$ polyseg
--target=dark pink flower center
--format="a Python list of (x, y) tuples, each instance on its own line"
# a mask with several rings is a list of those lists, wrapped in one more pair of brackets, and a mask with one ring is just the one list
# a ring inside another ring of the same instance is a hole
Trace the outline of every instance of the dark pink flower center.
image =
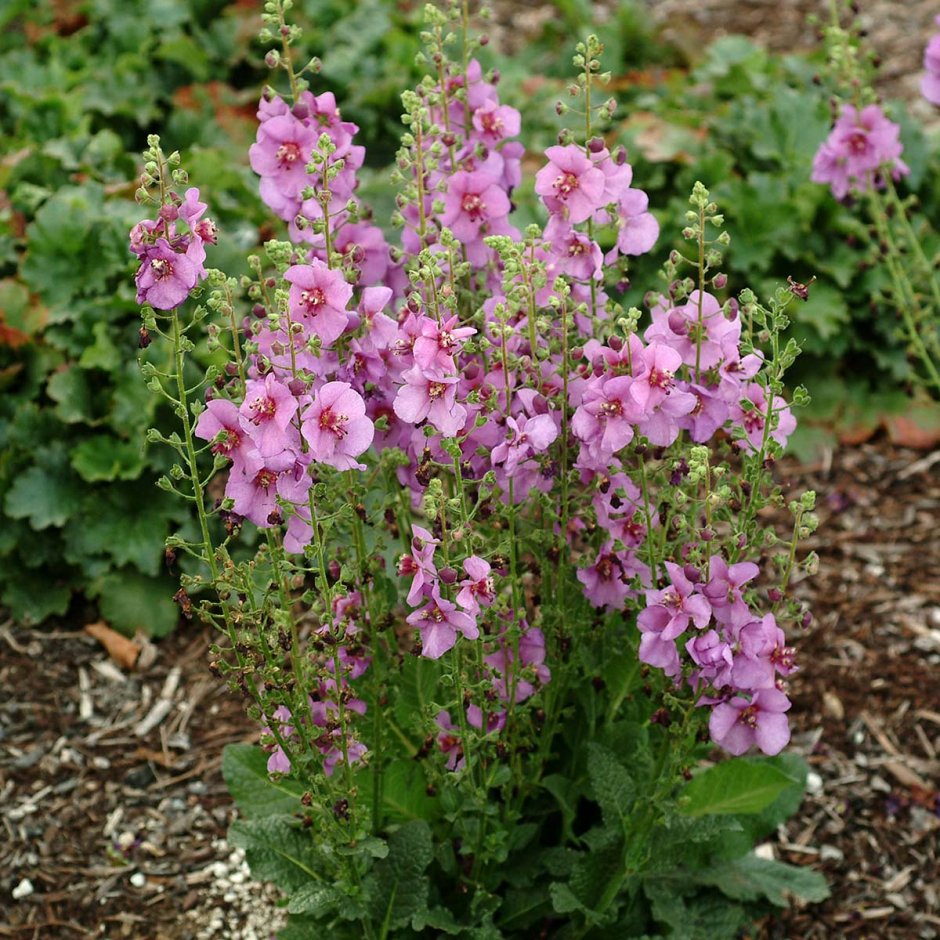
[(267, 469), (262, 469), (256, 476), (254, 482), (256, 486), (262, 489), (267, 490), (276, 483), (277, 475), (274, 471)]
[(748, 434), (762, 432), (764, 427), (764, 417), (756, 407), (743, 415), (743, 425)]
[(495, 112), (488, 112), (481, 115), (481, 122), (484, 133), (488, 134), (492, 136), (501, 137), (504, 124), (501, 118)]
[(428, 396), (433, 400), (439, 399), (443, 397), (447, 389), (447, 385), (445, 383), (435, 382), (430, 382), (428, 385)]
[(446, 619), (445, 615), (437, 605), (432, 605), (425, 615), (425, 620), (430, 620), (438, 624), (444, 622)]
[(319, 423), (320, 431), (328, 431), (334, 434), (337, 438), (341, 439), (345, 437), (348, 432), (346, 426), (348, 422), (348, 416), (341, 414), (336, 414), (329, 408), (325, 408), (320, 416)]
[(461, 208), (464, 213), (468, 214), (472, 221), (480, 221), (484, 216), (486, 207), (479, 194), (473, 193), (465, 193), (461, 200)]
[(623, 411), (621, 400), (614, 400), (601, 403), (599, 410), (600, 414), (606, 417), (618, 417), (622, 415)]
[(173, 276), (173, 266), (169, 261), (159, 258), (151, 261), (151, 269), (154, 275), (157, 280), (162, 280)]
[(595, 568), (600, 579), (606, 581), (612, 580), (614, 569), (612, 559), (608, 554), (600, 558), (597, 562)]
[(251, 415), (249, 419), (252, 423), (258, 425), (262, 422), (271, 419), (276, 413), (276, 404), (274, 400), (267, 396), (259, 396), (250, 402), (248, 409)]
[(324, 291), (318, 287), (303, 290), (300, 295), (301, 304), (305, 307), (308, 313), (315, 315), (320, 312), (320, 308), (326, 305), (326, 297)]
[(651, 387), (658, 388), (665, 390), (669, 390), (672, 386), (673, 374), (665, 370), (661, 370), (653, 366), (649, 371), (648, 383)]
[(276, 160), (284, 167), (289, 167), (300, 158), (300, 147), (296, 142), (290, 141), (285, 141), (278, 149), (276, 153)]
[(562, 199), (566, 198), (579, 187), (579, 181), (577, 176), (573, 173), (569, 171), (564, 171), (557, 176), (553, 182), (553, 186), (556, 191), (557, 196)]
[(847, 143), (850, 152), (855, 155), (860, 155), (866, 153), (869, 148), (869, 142), (867, 133), (863, 129), (859, 129), (849, 135)]

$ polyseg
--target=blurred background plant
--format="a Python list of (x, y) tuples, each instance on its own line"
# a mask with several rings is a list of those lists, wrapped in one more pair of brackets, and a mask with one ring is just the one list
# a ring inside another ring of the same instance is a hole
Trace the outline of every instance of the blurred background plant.
[[(183, 155), (224, 235), (209, 262), (234, 272), (236, 255), (276, 234), (267, 226), (245, 156), (254, 132), (254, 109), (266, 72), (253, 40), (260, 3), (249, 0), (8, 0), (0, 13), (0, 492), (0, 602), (19, 621), (34, 622), (69, 613), (84, 621), (97, 613), (119, 629), (161, 635), (174, 628), (180, 613), (171, 599), (178, 583), (165, 569), (161, 546), (167, 533), (186, 521), (178, 505), (153, 486), (167, 467), (159, 450), (138, 448), (146, 426), (167, 424), (139, 377), (138, 321), (126, 232), (137, 216), (133, 200), (138, 154), (155, 126)], [(794, 310), (793, 331), (806, 350), (791, 380), (807, 385), (815, 401), (795, 444), (803, 457), (833, 438), (836, 425), (871, 425), (885, 411), (909, 409), (912, 373), (895, 313), (885, 298), (888, 274), (873, 259), (864, 222), (810, 178), (813, 155), (831, 126), (827, 93), (815, 81), (821, 57), (772, 55), (743, 37), (722, 37), (689, 63), (687, 52), (660, 40), (643, 2), (594, 5), (584, 0), (530, 4), (496, 4), (492, 43), (514, 53), (500, 59), (507, 97), (527, 101), (523, 133), (533, 154), (550, 143), (562, 122), (554, 107), (567, 96), (567, 39), (603, 13), (597, 27), (621, 105), (613, 135), (625, 145), (659, 219), (676, 218), (695, 179), (705, 180), (724, 208), (733, 243), (726, 262), (731, 288), (749, 283), (767, 294), (788, 279), (811, 284), (808, 301)], [(362, 184), (379, 224), (386, 225), (395, 199), (384, 171), (398, 144), (399, 89), (413, 83), (422, 4), (408, 0), (298, 0), (298, 17), (346, 118), (358, 124), (371, 161)], [(917, 197), (920, 214), (936, 219), (940, 205), (937, 176), (929, 170), (937, 146), (899, 104), (886, 110), (901, 125), (905, 161), (911, 169), (902, 190)], [(653, 263), (638, 259), (630, 277), (636, 285), (655, 283)], [(523, 213), (536, 211), (531, 190), (515, 194)], [(643, 300), (628, 288), (627, 306)]]

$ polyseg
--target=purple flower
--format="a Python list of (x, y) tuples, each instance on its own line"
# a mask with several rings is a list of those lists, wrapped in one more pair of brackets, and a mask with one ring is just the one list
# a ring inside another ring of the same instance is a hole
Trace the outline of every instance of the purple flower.
[(436, 660), (455, 645), (457, 633), (461, 633), (468, 639), (476, 639), (480, 636), (474, 618), (468, 614), (458, 610), (456, 606), (440, 596), (439, 587), (435, 585), (432, 590), (430, 603), (407, 618), (407, 622), (420, 629), (422, 644), (422, 656)]
[(750, 700), (737, 695), (728, 702), (721, 702), (714, 706), (709, 723), (709, 729), (712, 740), (731, 754), (739, 757), (756, 744), (765, 754), (774, 755), (780, 752), (790, 739), (789, 723), (784, 713), (792, 706), (786, 695), (775, 688), (758, 690)]
[(491, 605), (495, 598), (495, 589), (490, 564), (483, 559), (474, 555), (467, 558), (463, 563), (464, 570), (468, 577), (460, 583), (460, 590), (456, 597), (456, 602), (471, 614), (477, 615), (482, 606), (487, 607)]
[(511, 207), (509, 199), (503, 190), (489, 173), (481, 170), (472, 172), (459, 171), (450, 178), (444, 200), (444, 211), (441, 221), (462, 243), (474, 243), (490, 230), (491, 223), (506, 219)]
[(374, 434), (374, 423), (366, 415), (365, 401), (347, 382), (329, 382), (321, 387), (310, 404), (303, 413), (302, 434), (309, 444), (312, 458), (340, 470), (365, 469), (364, 465), (360, 464), (354, 459), (368, 449), (372, 442)]
[(500, 443), (491, 451), (491, 461), (494, 465), (503, 464), (506, 474), (512, 475), (520, 463), (525, 460), (534, 453), (544, 452), (558, 436), (558, 429), (551, 415), (542, 414), (520, 421), (512, 417), (506, 419), (508, 439)]
[(751, 619), (751, 614), (742, 596), (743, 586), (758, 576), (760, 572), (759, 566), (751, 562), (742, 562), (730, 565), (719, 555), (712, 555), (709, 564), (709, 579), (701, 591), (709, 599), (715, 619), (720, 623), (727, 625), (739, 624)]
[(550, 213), (557, 214), (567, 211), (569, 221), (574, 225), (583, 222), (604, 205), (605, 179), (603, 171), (596, 167), (580, 147), (573, 145), (549, 147), (545, 152), (550, 162), (536, 174), (535, 192), (541, 196)]
[(417, 365), (401, 375), (406, 384), (400, 387), (393, 404), (395, 414), (403, 421), (416, 424), (426, 419), (446, 437), (454, 437), (464, 425), (467, 413), (465, 408), (456, 402), (458, 376), (446, 376), (436, 369), (425, 372)]
[(660, 634), (663, 640), (674, 640), (687, 629), (690, 621), (700, 629), (704, 628), (711, 618), (711, 607), (708, 598), (696, 592), (694, 584), (688, 579), (679, 565), (666, 561), (665, 566), (672, 582), (671, 586), (661, 590), (646, 591), (647, 608), (639, 614), (638, 621), (642, 625), (645, 621), (653, 629)]
[(229, 458), (236, 462), (243, 459), (248, 449), (247, 436), (241, 426), (238, 409), (233, 402), (222, 398), (209, 401), (196, 423), (193, 433), (201, 439), (214, 442), (211, 448), (212, 452)]
[(310, 264), (290, 266), (284, 274), (285, 279), (290, 282), (289, 301), (292, 318), (307, 325), (325, 344), (331, 344), (342, 334), (348, 323), (347, 305), (354, 289), (344, 279), (341, 272), (329, 269), (326, 264), (315, 258)]
[(435, 547), (439, 544), (439, 540), (421, 526), (413, 525), (412, 550), (414, 554), (403, 556), (399, 565), (399, 575), (413, 575), (413, 580), (407, 598), (408, 603), (413, 606), (418, 604), (437, 585), (438, 573), (434, 560)]
[(245, 399), (239, 409), (241, 427), (250, 438), (262, 457), (274, 456), (285, 450), (292, 442), (287, 430), (297, 409), (297, 402), (290, 390), (277, 379), (272, 371), (261, 380), (248, 380), (246, 384)]
[(908, 173), (909, 169), (900, 158), (903, 149), (899, 139), (900, 127), (888, 119), (877, 105), (873, 104), (858, 112), (852, 105), (845, 104), (828, 138), (821, 146), (815, 157), (811, 178), (814, 182), (830, 184), (834, 196), (841, 200), (851, 193), (864, 192), (879, 184), (880, 175), (886, 168), (896, 179)]
[(199, 268), (186, 254), (176, 252), (164, 238), (158, 238), (156, 243), (145, 250), (141, 256), (142, 264), (135, 277), (137, 288), (137, 302), (141, 304), (146, 303), (159, 310), (170, 310), (180, 305), (188, 296), (197, 283)]

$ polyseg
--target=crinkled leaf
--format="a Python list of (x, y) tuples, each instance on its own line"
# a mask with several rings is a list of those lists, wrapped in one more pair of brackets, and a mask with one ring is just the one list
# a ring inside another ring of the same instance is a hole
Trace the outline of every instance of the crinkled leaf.
[(65, 369), (55, 372), (49, 379), (47, 386), (48, 395), (56, 404), (55, 413), (66, 424), (80, 423), (95, 424), (96, 418), (92, 388), (88, 372), (75, 364)]
[(234, 821), (228, 831), (228, 841), (232, 846), (244, 849), (253, 876), (258, 880), (271, 881), (286, 892), (292, 894), (311, 881), (316, 882), (331, 881), (330, 874), (324, 872), (324, 863), (312, 840), (310, 832), (299, 828), (289, 816), (264, 816)]
[(425, 872), (433, 857), (433, 844), (429, 826), (423, 820), (415, 820), (404, 824), (388, 837), (389, 852), (388, 857), (377, 862), (364, 881), (373, 922), (387, 929), (398, 929), (406, 926), (416, 914), (420, 914), (427, 909), (429, 882)]
[(306, 914), (314, 918), (321, 918), (333, 912), (343, 901), (343, 893), (335, 887), (317, 882), (308, 882), (300, 887), (291, 895), (287, 908), (290, 914)]
[(826, 899), (830, 893), (825, 878), (819, 873), (807, 868), (791, 865), (774, 860), (759, 858), (751, 853), (741, 858), (715, 865), (694, 875), (697, 881), (719, 888), (725, 895), (736, 900), (751, 901), (764, 897), (777, 906), (786, 906), (794, 899), (805, 902), (819, 902)]
[(411, 922), (411, 928), (418, 932), (429, 928), (435, 931), (437, 935), (443, 934), (450, 935), (459, 935), (464, 929), (462, 925), (454, 919), (453, 915), (447, 909), (440, 907), (421, 911), (413, 915)]
[(619, 763), (613, 753), (603, 745), (591, 741), (587, 748), (588, 752), (587, 767), (594, 798), (601, 807), (606, 826), (624, 828), (629, 810), (633, 803), (636, 795), (636, 789), (633, 781), (625, 767)]
[(298, 810), (303, 789), (298, 783), (288, 778), (271, 779), (267, 770), (268, 754), (260, 747), (247, 744), (229, 744), (223, 749), (222, 773), (228, 789), (240, 812), (248, 818), (277, 815), (289, 815)]

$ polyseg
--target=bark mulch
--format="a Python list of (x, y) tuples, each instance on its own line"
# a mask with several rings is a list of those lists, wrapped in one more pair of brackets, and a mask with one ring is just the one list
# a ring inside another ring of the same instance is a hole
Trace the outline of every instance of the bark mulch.
[[(243, 861), (223, 840), (232, 812), (219, 769), (222, 746), (257, 736), (237, 702), (206, 671), (207, 636), (190, 625), (160, 643), (150, 668), (127, 673), (113, 664), (96, 640), (79, 630), (30, 630), (9, 623), (0, 625), (0, 937), (36, 940), (102, 937), (142, 940), (266, 939), (278, 925), (271, 895), (250, 882)], [(938, 839), (940, 827), (940, 450), (929, 454), (902, 449), (885, 440), (837, 452), (818, 466), (785, 469), (795, 492), (816, 488), (822, 524), (811, 545), (820, 555), (819, 573), (795, 587), (815, 611), (814, 623), (794, 640), (803, 666), (793, 684), (794, 746), (812, 765), (811, 790), (798, 814), (766, 849), (784, 860), (824, 871), (833, 895), (823, 904), (783, 913), (759, 926), (765, 940), (851, 937), (899, 940), (940, 937)]]

